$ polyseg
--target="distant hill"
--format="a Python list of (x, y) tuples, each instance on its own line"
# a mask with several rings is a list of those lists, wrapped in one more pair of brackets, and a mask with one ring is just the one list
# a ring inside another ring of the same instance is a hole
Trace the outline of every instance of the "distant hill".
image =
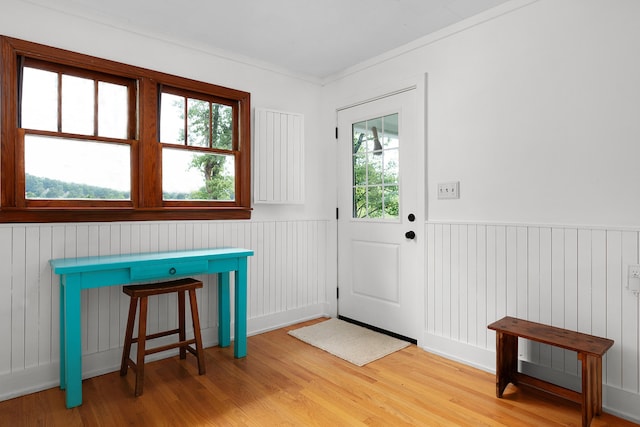
[[(26, 173), (26, 197), (29, 199), (87, 199), (110, 200), (130, 200), (130, 192), (126, 192), (102, 187), (67, 182), (53, 179), (38, 177)], [(163, 196), (165, 200), (186, 200), (194, 197), (192, 194), (176, 192), (169, 193), (165, 192)]]
[(38, 177), (26, 173), (26, 196), (30, 199), (91, 199), (114, 200), (130, 200), (130, 192), (125, 192), (107, 188), (67, 182), (53, 179)]

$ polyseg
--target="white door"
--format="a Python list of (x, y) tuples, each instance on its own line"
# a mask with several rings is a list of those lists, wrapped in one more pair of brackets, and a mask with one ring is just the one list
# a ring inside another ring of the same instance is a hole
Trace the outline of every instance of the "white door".
[(417, 339), (421, 328), (424, 278), (424, 146), (418, 126), (417, 89), (409, 90), (345, 109), (338, 112), (338, 298), (338, 315), (412, 339)]

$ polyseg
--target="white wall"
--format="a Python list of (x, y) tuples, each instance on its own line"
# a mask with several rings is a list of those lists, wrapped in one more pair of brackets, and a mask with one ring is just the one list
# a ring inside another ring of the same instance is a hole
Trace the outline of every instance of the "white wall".
[[(336, 108), (398, 89), (427, 75), (426, 114), (420, 126), (426, 126), (426, 237), (426, 265), (424, 339), (418, 343), (427, 349), (492, 371), (495, 361), (495, 336), (485, 325), (508, 314), (613, 338), (616, 342), (605, 358), (605, 410), (640, 421), (640, 377), (639, 300), (625, 289), (627, 265), (639, 263), (640, 193), (633, 185), (640, 182), (640, 55), (640, 2), (629, 0), (514, 0), (476, 17), (361, 64), (331, 78), (325, 87), (326, 122), (332, 122)], [(523, 367), (567, 385), (577, 384), (575, 354), (533, 347), (522, 350)], [(436, 184), (460, 180), (460, 200), (437, 200)]]
[[(5, 0), (0, 18), (0, 33), (252, 92), (252, 105), (305, 114), (307, 203), (303, 206), (256, 206), (253, 221), (127, 224), (1, 225), (0, 338), (11, 345), (0, 350), (0, 398), (57, 383), (55, 279), (45, 265), (50, 254), (113, 253), (159, 247), (170, 249), (217, 243), (219, 238), (242, 242), (258, 252), (252, 260), (250, 330), (254, 332), (327, 311), (335, 313), (335, 185), (333, 128), (336, 108), (412, 84), (428, 75), (425, 116), (427, 155), (426, 260), (424, 348), (491, 370), (494, 358), (493, 337), (484, 325), (505, 312), (610, 337), (617, 342), (606, 357), (605, 404), (607, 410), (640, 421), (638, 301), (623, 289), (625, 266), (639, 260), (640, 194), (631, 185), (639, 181), (640, 87), (640, 26), (640, 3), (634, 0), (517, 0), (334, 76), (324, 87), (296, 76), (193, 48), (123, 31), (14, 0)], [(83, 313), (87, 329), (85, 365), (89, 375), (118, 365), (122, 296), (115, 290), (88, 294)], [(527, 348), (522, 357), (526, 367), (571, 383), (576, 377), (572, 356)], [(461, 199), (440, 201), (434, 196), (437, 182), (460, 180)], [(299, 262), (290, 258), (300, 251), (306, 254)], [(208, 235), (207, 242), (187, 236)], [(205, 294), (203, 306), (211, 305)], [(314, 279), (325, 270), (325, 278)]]
[[(639, 108), (640, 90), (640, 58), (633, 53), (640, 50), (640, 3), (633, 0), (596, 0), (526, 1), (516, 0), (471, 20), (443, 31), (382, 57), (347, 72), (326, 86), (328, 101), (334, 107), (358, 96), (365, 98), (419, 74), (427, 73), (428, 218), (432, 220), (515, 222), (633, 226), (640, 226), (640, 193), (632, 186), (640, 180)], [(437, 201), (435, 188), (438, 182), (460, 180), (462, 198), (457, 201)], [(502, 15), (515, 5), (525, 5)]]
[[(0, 400), (59, 384), (59, 312), (57, 276), (53, 275), (47, 261), (52, 258), (225, 246), (245, 247), (256, 251), (249, 261), (248, 308), (248, 333), (252, 334), (326, 314), (335, 314), (335, 304), (328, 295), (335, 295), (335, 191), (324, 184), (324, 164), (335, 162), (331, 144), (322, 144), (319, 127), (321, 87), (318, 83), (270, 67), (173, 41), (169, 42), (94, 22), (17, 0), (3, 0), (0, 16), (0, 34), (92, 55), (250, 92), (252, 106), (303, 114), (305, 118), (305, 204), (295, 206), (255, 205), (251, 221), (206, 221), (52, 224), (0, 224), (0, 340), (8, 345), (0, 347)], [(83, 374), (91, 376), (118, 369), (126, 314), (126, 301), (119, 287), (83, 292)], [(215, 294), (207, 286), (198, 294), (205, 342), (209, 345), (217, 344)], [(154, 308), (153, 329), (175, 323), (175, 301), (162, 297)], [(214, 278), (204, 277), (206, 284), (215, 286)]]
[[(199, 46), (186, 45), (180, 40), (168, 41), (120, 29), (18, 0), (3, 0), (0, 18), (0, 34), (164, 72), (249, 92), (253, 109), (259, 107), (302, 114), (305, 118), (305, 148), (306, 160), (305, 205), (294, 207), (255, 206), (254, 218), (279, 218), (291, 216), (309, 218), (333, 218), (335, 210), (333, 190), (324, 186), (322, 165), (327, 162), (333, 163), (333, 153), (330, 146), (321, 144), (320, 130), (316, 119), (320, 111), (321, 86), (317, 82), (271, 67), (241, 59), (231, 53), (206, 50)], [(331, 200), (330, 207), (326, 200)]]

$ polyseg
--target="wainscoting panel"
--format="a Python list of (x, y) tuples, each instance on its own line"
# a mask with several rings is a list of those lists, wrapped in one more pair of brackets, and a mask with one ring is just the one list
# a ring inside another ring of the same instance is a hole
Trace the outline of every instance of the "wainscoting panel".
[[(520, 225), (427, 223), (426, 297), (425, 336), (452, 347), (476, 348), (480, 355), (495, 351), (495, 333), (485, 328), (489, 323), (508, 315), (613, 339), (615, 344), (604, 357), (603, 380), (607, 386), (636, 396), (640, 395), (640, 306), (638, 298), (626, 289), (628, 264), (639, 264), (639, 231), (635, 230), (576, 227)], [(579, 365), (575, 353), (521, 340), (520, 357), (527, 366), (540, 367), (571, 377), (579, 376)], [(447, 353), (446, 349), (433, 347), (425, 337), (425, 348)], [(495, 365), (485, 364), (491, 370)]]
[[(235, 246), (253, 249), (256, 255), (248, 259), (248, 306), (249, 334), (282, 325), (276, 322), (304, 320), (300, 316), (319, 316), (326, 305), (327, 271), (334, 271), (330, 256), (334, 230), (330, 221), (293, 220), (288, 221), (162, 222), (129, 223), (0, 225), (0, 339), (6, 345), (0, 346), (0, 400), (55, 385), (58, 381), (59, 351), (59, 277), (53, 273), (47, 261), (54, 258), (162, 251), (212, 247)], [(89, 376), (112, 370), (119, 362), (128, 307), (128, 299), (119, 286), (82, 291), (83, 372)], [(198, 276), (206, 284), (197, 294), (204, 340), (210, 345), (217, 344), (217, 292), (215, 276)], [(163, 295), (149, 300), (149, 332), (171, 329), (177, 326), (177, 301), (174, 295)]]
[(304, 203), (304, 184), (305, 180), (304, 161), (304, 115), (296, 113), (290, 113), (260, 108), (255, 108), (254, 176), (254, 203), (289, 204), (299, 204)]

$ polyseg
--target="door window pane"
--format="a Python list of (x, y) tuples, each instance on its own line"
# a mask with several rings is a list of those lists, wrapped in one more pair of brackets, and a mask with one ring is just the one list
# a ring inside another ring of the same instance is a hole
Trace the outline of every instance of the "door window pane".
[(371, 185), (372, 184), (381, 184), (383, 181), (383, 176), (384, 172), (383, 165), (383, 157), (381, 151), (376, 151), (368, 153), (367, 160), (367, 183)]
[(367, 190), (367, 216), (370, 218), (384, 218), (383, 202), (382, 193), (383, 195), (382, 186), (370, 186)]
[(390, 148), (399, 148), (398, 129), (398, 114), (394, 114), (383, 117), (383, 125), (382, 129), (385, 131), (383, 133), (382, 144), (385, 149)]
[(356, 186), (353, 190), (353, 218), (367, 218), (367, 186)]
[(354, 154), (353, 159), (353, 184), (357, 186), (361, 186), (366, 185), (367, 181), (367, 166), (366, 161), (367, 159), (366, 154)]
[(385, 149), (383, 153), (384, 159), (384, 184), (397, 184), (399, 175), (399, 153), (398, 149), (391, 149), (389, 150)]
[(391, 218), (399, 218), (399, 201), (398, 186), (384, 186), (384, 197), (383, 201), (384, 205), (384, 217)]
[(27, 199), (89, 199), (112, 200), (130, 200), (131, 186), (130, 145), (114, 144), (89, 141), (31, 135), (26, 134), (25, 139), (25, 166), (26, 184), (25, 193)]
[(374, 118), (352, 124), (352, 138), (353, 214), (353, 218), (397, 219), (399, 215), (399, 151), (398, 114), (392, 114), (387, 116)]

